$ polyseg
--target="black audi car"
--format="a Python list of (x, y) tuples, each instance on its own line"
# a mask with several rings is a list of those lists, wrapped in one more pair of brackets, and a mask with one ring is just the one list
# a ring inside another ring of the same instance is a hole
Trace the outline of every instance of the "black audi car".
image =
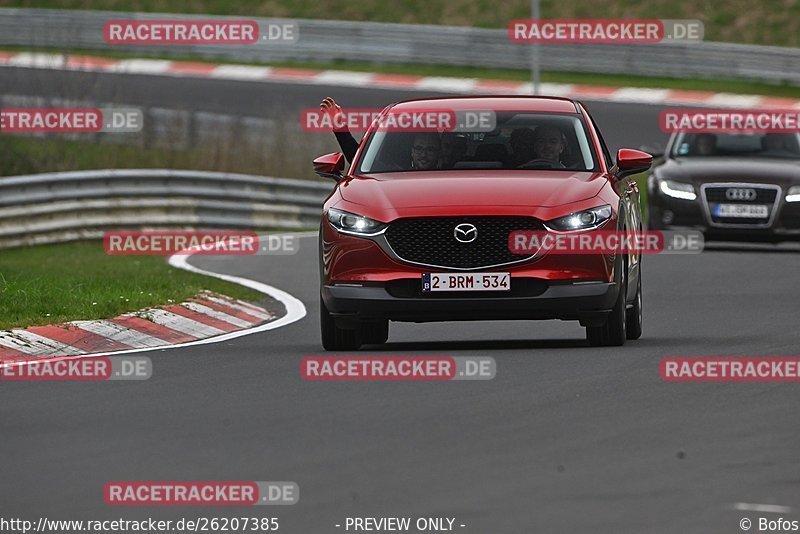
[(752, 133), (744, 134), (676, 133), (671, 136), (662, 163), (653, 168), (648, 178), (649, 227), (654, 230), (691, 229), (704, 231), (707, 239), (771, 241), (794, 240), (800, 239), (800, 133)]

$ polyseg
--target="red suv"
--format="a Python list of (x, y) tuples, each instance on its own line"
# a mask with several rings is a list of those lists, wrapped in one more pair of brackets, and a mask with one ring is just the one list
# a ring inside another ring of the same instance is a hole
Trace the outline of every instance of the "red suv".
[[(314, 161), (315, 172), (338, 182), (324, 204), (320, 231), (321, 309), (321, 342), (326, 350), (356, 350), (363, 344), (380, 344), (388, 340), (389, 321), (421, 322), (467, 320), (556, 319), (580, 321), (591, 345), (622, 345), (626, 339), (639, 339), (642, 325), (641, 257), (636, 253), (557, 254), (533, 250), (524, 255), (509, 248), (509, 234), (519, 231), (570, 233), (641, 230), (638, 188), (630, 176), (648, 170), (653, 158), (647, 153), (621, 148), (614, 163), (594, 121), (581, 103), (558, 97), (460, 97), (405, 101), (385, 108), (364, 136), (347, 173), (343, 153), (325, 155)], [(399, 131), (398, 125), (418, 125), (422, 122), (386, 120), (427, 111), (450, 114), (456, 120), (444, 130)], [(491, 117), (475, 128), (474, 116)]]

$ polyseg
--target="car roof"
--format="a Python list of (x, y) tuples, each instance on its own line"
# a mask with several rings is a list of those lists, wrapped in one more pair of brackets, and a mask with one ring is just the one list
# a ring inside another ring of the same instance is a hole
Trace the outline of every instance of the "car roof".
[(431, 109), (480, 110), (505, 111), (523, 111), (553, 113), (568, 113), (573, 114), (578, 113), (578, 107), (573, 100), (566, 98), (543, 96), (534, 96), (521, 95), (517, 96), (474, 96), (429, 98), (408, 100), (396, 103), (391, 108), (395, 110), (410, 109), (418, 110)]

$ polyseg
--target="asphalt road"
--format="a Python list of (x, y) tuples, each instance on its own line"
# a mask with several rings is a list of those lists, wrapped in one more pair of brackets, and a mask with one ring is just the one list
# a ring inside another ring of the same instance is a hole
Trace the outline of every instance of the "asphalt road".
[[(439, 383), (306, 382), (300, 379), (300, 359), (319, 354), (317, 252), (314, 237), (304, 238), (297, 256), (193, 259), (202, 268), (267, 282), (301, 299), (309, 311), (304, 319), (279, 329), (216, 344), (148, 353), (154, 362), (153, 378), (144, 382), (74, 383), (0, 383), (0, 516), (69, 519), (275, 515), (281, 519), (281, 532), (307, 534), (343, 532), (333, 526), (349, 516), (455, 516), (458, 532), (488, 534), (557, 532), (626, 533), (734, 533), (742, 517), (777, 519), (781, 514), (734, 511), (734, 503), (760, 503), (792, 507), (786, 518), (798, 519), (800, 492), (797, 409), (800, 392), (795, 384), (672, 384), (661, 381), (658, 362), (667, 356), (796, 354), (800, 339), (796, 250), (770, 247), (710, 250), (700, 255), (646, 256), (644, 266), (645, 331), (642, 339), (620, 348), (589, 348), (577, 322), (495, 322), (392, 325), (389, 344), (362, 354), (492, 356), (498, 364), (495, 380)], [(102, 485), (111, 480), (292, 480), (300, 485), (300, 502), (292, 507), (222, 508), (111, 508), (102, 501)], [(130, 77), (124, 84), (128, 104), (139, 98), (185, 99), (185, 105), (212, 105), (234, 110), (250, 97), (256, 102), (281, 100), (301, 109), (332, 93), (347, 104), (364, 99), (375, 105), (409, 96), (385, 91)], [(612, 147), (662, 141), (655, 107), (597, 103), (590, 106)], [(15, 92), (43, 73), (14, 72)], [(0, 89), (7, 93), (10, 78), (3, 76)], [(97, 89), (110, 82), (97, 75)]]
[[(26, 95), (105, 102), (134, 106), (194, 110), (268, 118), (278, 118), (298, 123), (302, 110), (316, 107), (325, 96), (334, 96), (343, 107), (380, 108), (400, 100), (442, 94), (428, 92), (348, 87), (334, 87), (273, 82), (261, 82), (119, 74), (80, 72), (65, 72), (45, 69), (3, 68), (0, 78), (0, 94)], [(604, 132), (611, 151), (623, 146), (638, 147), (646, 141), (666, 143), (668, 136), (658, 129), (659, 107), (605, 102), (596, 102), (589, 105), (590, 111)], [(332, 134), (312, 133), (308, 135), (329, 137), (332, 151), (338, 148)], [(311, 159), (319, 154), (303, 155)]]

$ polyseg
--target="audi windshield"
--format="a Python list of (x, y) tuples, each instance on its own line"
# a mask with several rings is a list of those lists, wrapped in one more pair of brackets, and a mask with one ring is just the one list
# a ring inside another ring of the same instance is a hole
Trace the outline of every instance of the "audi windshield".
[(671, 153), (673, 157), (740, 157), (771, 158), (800, 160), (800, 134), (794, 133), (766, 133), (738, 134), (716, 133), (700, 133), (694, 134), (682, 133), (677, 135), (673, 144)]

